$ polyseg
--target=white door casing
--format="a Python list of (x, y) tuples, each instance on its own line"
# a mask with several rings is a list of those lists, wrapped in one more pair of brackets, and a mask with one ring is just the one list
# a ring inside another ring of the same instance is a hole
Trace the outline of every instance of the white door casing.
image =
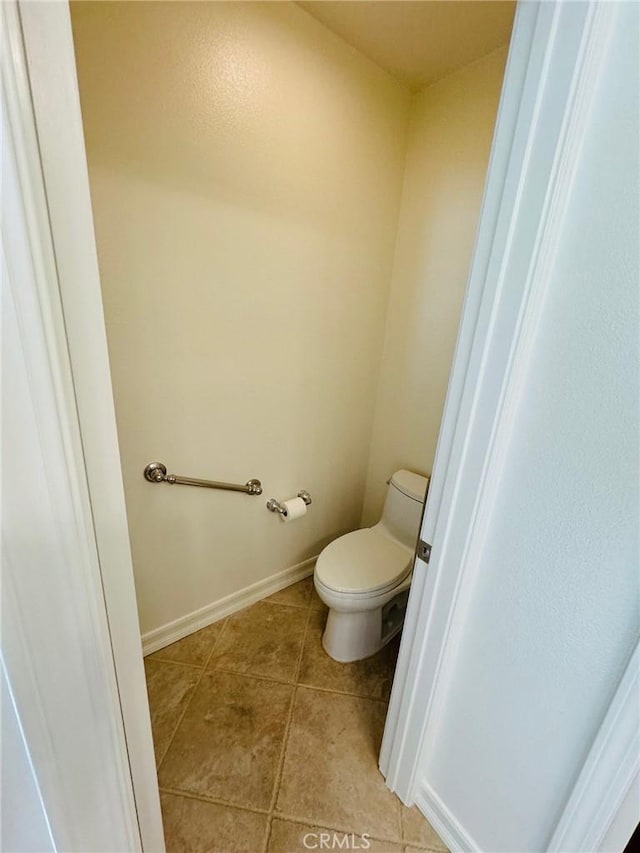
[(70, 14), (67, 0), (57, 2), (20, 4), (23, 35), (44, 179), (59, 277), (60, 297), (63, 311), (95, 531), (130, 764), (143, 847), (158, 852), (164, 844), (131, 558), (96, 248)]
[[(2, 555), (2, 650), (7, 682), (54, 848), (67, 851), (164, 849), (121, 482), (75, 74), (67, 3), (16, 5), (2, 2), (2, 312), (3, 316)], [(57, 128), (32, 112), (38, 95), (49, 99), (49, 109), (58, 112)], [(37, 71), (49, 76), (38, 80), (24, 57), (25, 42), (41, 63)], [(60, 292), (74, 294), (66, 303)], [(45, 187), (43, 168), (51, 180)]]

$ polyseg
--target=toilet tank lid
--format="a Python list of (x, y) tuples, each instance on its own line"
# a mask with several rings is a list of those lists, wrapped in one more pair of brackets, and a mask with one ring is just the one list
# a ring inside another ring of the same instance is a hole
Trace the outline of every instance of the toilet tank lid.
[(402, 469), (395, 472), (392, 476), (391, 483), (401, 492), (414, 500), (424, 503), (429, 482), (429, 478), (407, 470)]

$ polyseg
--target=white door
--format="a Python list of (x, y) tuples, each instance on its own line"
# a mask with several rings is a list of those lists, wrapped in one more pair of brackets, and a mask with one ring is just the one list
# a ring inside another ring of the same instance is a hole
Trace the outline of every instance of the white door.
[[(56, 251), (50, 227), (51, 198), (47, 198), (42, 170), (43, 150), (36, 133), (19, 10), (14, 3), (1, 3), (2, 27), (2, 209), (0, 222), (2, 297), (2, 828), (2, 850), (123, 851), (163, 849), (159, 807), (153, 815), (147, 803), (159, 800), (155, 775), (150, 775), (146, 790), (133, 784), (133, 764), (142, 749), (154, 768), (146, 698), (140, 712), (148, 735), (133, 743), (134, 726), (126, 733), (122, 715), (132, 687), (121, 675), (138, 672), (137, 692), (145, 696), (140, 644), (131, 582), (129, 607), (110, 624), (106, 609), (108, 554), (98, 544), (100, 522), (105, 520), (89, 491), (85, 452), (90, 430), (81, 433), (76, 395), (79, 373), (70, 369), (67, 331), (71, 317), (63, 317), (60, 293), (65, 255)], [(135, 634), (131, 664), (116, 674), (111, 634), (121, 636)], [(109, 380), (94, 370), (94, 393), (112, 410)], [(126, 536), (123, 502), (119, 514), (111, 512), (111, 536), (116, 541)], [(96, 319), (85, 312), (86, 333), (104, 339), (104, 326), (90, 324)], [(88, 247), (78, 232), (76, 255)], [(67, 214), (73, 223), (73, 198), (69, 192)], [(98, 283), (85, 279), (83, 287), (90, 292)], [(30, 4), (35, 8), (49, 5), (68, 10), (60, 4)]]
[(640, 818), (639, 771), (638, 456), (639, 116), (637, 70), (640, 63), (638, 3), (522, 3), (517, 14), (467, 298), (422, 533), (432, 548), (429, 566), (418, 559), (381, 758), (388, 785), (408, 803), (418, 803), (452, 850), (603, 850), (625, 821), (627, 839)]

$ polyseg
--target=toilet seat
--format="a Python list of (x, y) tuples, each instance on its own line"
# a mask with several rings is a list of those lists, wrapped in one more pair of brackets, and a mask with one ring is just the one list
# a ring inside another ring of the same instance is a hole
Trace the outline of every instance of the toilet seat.
[(336, 539), (325, 548), (318, 559), (315, 570), (316, 576), (323, 586), (334, 591), (349, 594), (381, 593), (398, 585), (411, 570), (413, 561), (413, 551), (375, 527), (356, 530)]

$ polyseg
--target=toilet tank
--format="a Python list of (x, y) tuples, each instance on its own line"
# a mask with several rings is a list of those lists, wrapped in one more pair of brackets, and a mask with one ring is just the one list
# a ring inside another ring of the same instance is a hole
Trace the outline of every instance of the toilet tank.
[(415, 547), (422, 515), (423, 507), (429, 482), (428, 478), (406, 470), (399, 470), (393, 474), (388, 486), (382, 517), (378, 524), (386, 529), (389, 534), (411, 549)]

